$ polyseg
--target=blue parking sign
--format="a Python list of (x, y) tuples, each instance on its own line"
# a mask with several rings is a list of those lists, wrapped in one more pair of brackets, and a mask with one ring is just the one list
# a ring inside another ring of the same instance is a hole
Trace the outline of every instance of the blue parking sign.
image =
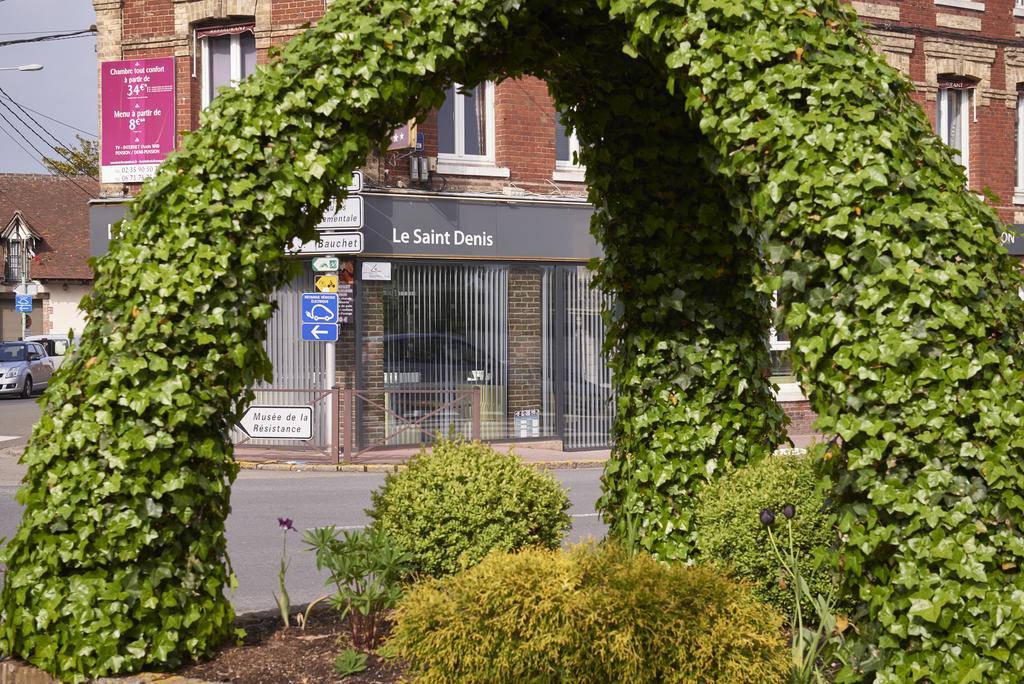
[(15, 294), (15, 307), (17, 312), (26, 313), (31, 313), (33, 309), (32, 295)]

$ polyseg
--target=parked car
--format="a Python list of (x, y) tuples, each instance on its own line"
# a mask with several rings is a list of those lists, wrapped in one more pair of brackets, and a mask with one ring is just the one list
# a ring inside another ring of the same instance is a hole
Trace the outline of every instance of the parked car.
[(48, 355), (54, 360), (55, 368), (59, 368), (62, 364), (66, 355), (70, 353), (72, 349), (72, 345), (71, 341), (67, 335), (52, 335), (42, 335), (26, 336), (24, 341), (31, 341), (38, 342), (43, 345)]
[(54, 359), (48, 355), (43, 345), (37, 342), (15, 341), (11, 342), (0, 342), (0, 395), (16, 395), (27, 398), (36, 390), (47, 386), (56, 367)]

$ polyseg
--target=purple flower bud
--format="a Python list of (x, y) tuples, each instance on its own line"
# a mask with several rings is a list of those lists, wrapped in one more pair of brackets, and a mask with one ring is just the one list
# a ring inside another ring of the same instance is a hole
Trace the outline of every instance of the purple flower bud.
[(783, 516), (787, 519), (792, 519), (795, 515), (795, 506), (792, 504), (787, 504), (783, 506), (782, 512)]
[(288, 518), (278, 518), (278, 525), (283, 529), (288, 530), (297, 531), (293, 524), (292, 519)]
[(775, 520), (775, 516), (772, 510), (768, 508), (765, 508), (760, 511), (760, 515), (759, 517), (762, 524), (766, 526), (769, 526), (773, 524)]

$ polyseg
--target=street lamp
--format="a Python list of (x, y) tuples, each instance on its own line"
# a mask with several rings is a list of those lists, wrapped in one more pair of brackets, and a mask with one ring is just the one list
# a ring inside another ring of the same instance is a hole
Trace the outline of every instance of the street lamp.
[(23, 65), (7, 67), (0, 67), (0, 71), (16, 70), (19, 71), (38, 71), (44, 69), (43, 65), (37, 64), (26, 64), (28, 65)]

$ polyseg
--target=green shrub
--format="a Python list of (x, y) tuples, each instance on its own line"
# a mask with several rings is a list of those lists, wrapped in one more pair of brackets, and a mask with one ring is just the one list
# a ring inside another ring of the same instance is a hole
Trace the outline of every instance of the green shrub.
[(413, 680), (424, 684), (440, 682), (715, 682), (767, 684), (786, 681), (789, 673), (781, 617), (774, 609), (753, 599), (747, 586), (710, 567), (660, 563), (645, 553), (631, 556), (615, 545), (583, 546), (569, 552), (532, 549), (514, 555), (493, 553), (476, 566), (453, 577), (419, 584), (403, 598), (396, 613), (396, 623), (384, 653), (407, 660)]
[(512, 551), (532, 546), (557, 548), (571, 523), (567, 513), (570, 504), (565, 493), (554, 479), (523, 464), (515, 456), (500, 454), (487, 445), (456, 440), (443, 440), (434, 445), (432, 452), (423, 451), (401, 472), (389, 475), (380, 490), (372, 494), (373, 508), (366, 510), (377, 528), (383, 530), (403, 548), (412, 553), (419, 571), (430, 576), (450, 575), (462, 568), (477, 563), (491, 550)]
[(317, 570), (328, 570), (330, 576), (326, 583), (335, 585), (336, 591), (330, 598), (331, 605), (340, 611), (342, 619), (348, 618), (352, 641), (355, 646), (372, 649), (377, 646), (383, 632), (384, 614), (395, 606), (411, 573), (412, 557), (397, 545), (384, 533), (378, 530), (344, 531), (340, 539), (335, 525), (307, 530), (303, 541), (315, 551)]
[[(812, 459), (804, 456), (770, 456), (757, 463), (737, 469), (702, 490), (697, 508), (697, 546), (704, 559), (723, 562), (733, 566), (736, 574), (753, 582), (756, 597), (775, 606), (786, 614), (793, 614), (793, 592), (785, 583), (779, 561), (769, 544), (767, 530), (759, 518), (760, 510), (767, 508), (779, 513), (785, 504), (795, 505), (796, 514), (792, 522), (793, 539), (800, 572), (807, 583), (811, 594), (828, 595), (833, 581), (832, 571), (824, 564), (815, 563), (815, 558), (828, 550), (834, 541), (834, 534), (823, 510), (824, 494), (816, 491), (817, 477)], [(803, 607), (806, 615), (813, 615), (809, 596)]]

